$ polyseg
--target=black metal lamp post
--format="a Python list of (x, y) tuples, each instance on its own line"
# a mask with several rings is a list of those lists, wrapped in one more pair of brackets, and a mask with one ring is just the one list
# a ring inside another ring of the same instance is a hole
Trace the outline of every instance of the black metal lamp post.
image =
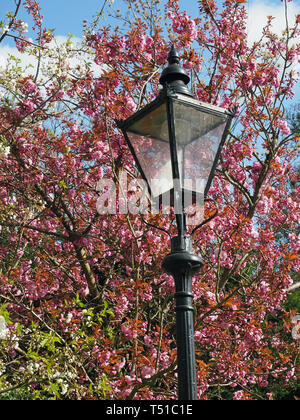
[[(194, 334), (192, 276), (199, 271), (203, 264), (201, 258), (193, 252), (192, 237), (186, 236), (186, 218), (183, 196), (187, 193), (205, 198), (212, 182), (218, 160), (234, 115), (224, 109), (196, 100), (187, 86), (191, 79), (180, 65), (179, 54), (173, 45), (168, 57), (169, 65), (163, 72), (160, 79), (163, 88), (157, 98), (125, 121), (119, 121), (118, 125), (125, 137), (142, 177), (146, 182), (152, 199), (156, 200), (168, 194), (172, 197), (176, 215), (178, 235), (171, 240), (171, 252), (164, 260), (162, 265), (165, 271), (174, 277), (176, 289), (176, 306), (179, 400), (197, 400), (197, 385)], [(191, 182), (187, 183), (186, 179), (193, 182), (191, 190)]]

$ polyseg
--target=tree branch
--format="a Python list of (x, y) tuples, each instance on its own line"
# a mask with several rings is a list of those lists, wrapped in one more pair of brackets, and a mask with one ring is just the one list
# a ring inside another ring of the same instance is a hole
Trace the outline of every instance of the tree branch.
[(18, 0), (18, 3), (16, 5), (16, 9), (14, 15), (11, 20), (8, 26), (8, 30), (4, 32), (0, 39), (0, 43), (2, 42), (4, 38), (8, 35), (8, 32), (11, 28), (18, 14), (21, 4), (22, 0)]
[(299, 288), (300, 288), (300, 282), (299, 282), (295, 284), (286, 290), (287, 293), (288, 291), (288, 293), (293, 291)]

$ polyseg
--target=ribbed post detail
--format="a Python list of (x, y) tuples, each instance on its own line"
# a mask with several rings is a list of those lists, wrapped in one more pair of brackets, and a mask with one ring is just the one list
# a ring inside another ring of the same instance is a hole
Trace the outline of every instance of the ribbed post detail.
[(177, 343), (178, 365), (178, 400), (197, 400), (197, 382), (195, 352), (194, 335), (194, 315), (193, 304), (192, 281), (192, 276), (201, 270), (203, 264), (202, 259), (197, 255), (193, 253), (192, 244), (192, 238), (181, 236), (172, 238), (172, 252), (164, 258), (162, 265), (164, 269), (167, 273), (172, 275), (175, 281), (176, 291), (175, 295), (176, 307)]
[(176, 285), (176, 292), (175, 296), (176, 304), (177, 343), (178, 359), (178, 396), (179, 400), (197, 400), (197, 389), (196, 366), (195, 355), (194, 332), (194, 317), (193, 304), (192, 281), (192, 276), (189, 268), (186, 272), (179, 273), (174, 276)]

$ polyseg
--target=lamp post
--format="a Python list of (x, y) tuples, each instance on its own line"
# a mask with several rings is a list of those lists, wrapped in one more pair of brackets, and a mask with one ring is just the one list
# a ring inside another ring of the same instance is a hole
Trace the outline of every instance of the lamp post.
[(155, 100), (124, 121), (117, 122), (124, 135), (142, 177), (146, 181), (149, 192), (153, 200), (161, 200), (167, 196), (172, 197), (172, 202), (175, 208), (178, 236), (171, 238), (171, 253), (164, 258), (162, 265), (163, 269), (174, 277), (176, 290), (175, 296), (176, 307), (178, 370), (178, 400), (197, 400), (197, 385), (194, 334), (192, 278), (201, 268), (203, 264), (202, 259), (193, 252), (192, 236), (187, 236), (185, 206), (184, 196), (188, 193), (193, 196), (205, 198), (212, 182), (218, 160), (234, 115), (224, 109), (196, 100), (188, 88), (190, 78), (180, 64), (179, 54), (173, 45), (168, 57), (169, 66), (165, 68), (160, 78), (163, 88)]

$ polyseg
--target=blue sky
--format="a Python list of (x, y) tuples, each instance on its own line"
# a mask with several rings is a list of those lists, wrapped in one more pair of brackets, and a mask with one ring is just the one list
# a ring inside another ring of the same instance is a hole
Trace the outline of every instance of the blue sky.
[(58, 35), (66, 35), (70, 33), (75, 36), (81, 37), (82, 33), (82, 23), (84, 19), (90, 20), (95, 15), (97, 11), (100, 11), (104, 2), (103, 0), (40, 0), (40, 5), (42, 9), (42, 12), (45, 18), (45, 25), (51, 29), (56, 28), (55, 33)]
[[(81, 37), (82, 33), (82, 22), (84, 19), (91, 20), (97, 11), (101, 10), (104, 0), (40, 0), (45, 23), (46, 27), (53, 29), (55, 28), (55, 34), (67, 36), (69, 32), (76, 37)], [(249, 0), (247, 6), (250, 13), (249, 23), (255, 34), (258, 25), (265, 21), (267, 14), (275, 14), (278, 18), (283, 17), (283, 3), (279, 0)], [(192, 17), (196, 17), (198, 14), (197, 0), (180, 0), (182, 7), (185, 8)], [(0, 21), (8, 10), (13, 10), (14, 6), (14, 0), (0, 0)], [(300, 0), (294, 0), (293, 5), (294, 10), (300, 11)], [(117, 8), (122, 4), (122, 0), (114, 0), (114, 7)], [(19, 16), (26, 21), (27, 14), (23, 14)], [(110, 24), (109, 20), (105, 23)], [(217, 0), (221, 3), (223, 1)]]
[[(76, 36), (80, 37), (82, 33), (82, 23), (83, 19), (91, 19), (92, 16), (95, 15), (96, 11), (101, 9), (102, 1), (103, 0), (41, 0), (39, 2), (42, 9), (45, 25), (50, 28), (55, 30), (56, 35), (67, 35), (69, 32)], [(0, 0), (0, 20), (7, 11), (14, 9), (14, 0)], [(22, 19), (26, 20), (27, 14), (25, 13), (19, 14)]]
[[(104, 3), (104, 0), (39, 0), (40, 5), (43, 13), (45, 26), (55, 30), (56, 35), (66, 35), (70, 33), (75, 36), (80, 37), (82, 34), (82, 23), (84, 19), (91, 20), (102, 7)], [(0, 0), (0, 21), (8, 11), (14, 10), (14, 0)], [(181, 3), (189, 10), (190, 14), (197, 14), (197, 0), (181, 0)], [(121, 8), (122, 2), (121, 0), (114, 0), (114, 9)], [(26, 20), (27, 14), (23, 13), (19, 16), (25, 20)], [(107, 23), (111, 22), (108, 18)]]
[[(55, 29), (55, 36), (67, 37), (69, 33), (79, 38), (83, 35), (83, 19), (91, 21), (98, 11), (100, 11), (104, 3), (104, 0), (39, 0), (44, 18), (44, 24), (46, 28)], [(248, 26), (248, 36), (251, 43), (259, 39), (262, 28), (266, 22), (268, 14), (275, 17), (273, 28), (275, 32), (280, 33), (285, 24), (284, 3), (280, 0), (248, 0), (247, 8), (249, 13)], [(4, 42), (0, 46), (0, 66), (3, 63), (8, 52), (14, 55), (16, 52), (12, 38), (5, 38)], [(194, 18), (198, 16), (198, 4), (197, 0), (180, 0), (181, 6)], [(0, 22), (8, 11), (14, 11), (15, 0), (0, 0)], [(290, 14), (290, 23), (292, 24), (295, 14), (300, 12), (300, 0), (294, 0), (289, 4)], [(114, 0), (114, 8), (120, 8), (122, 13), (122, 0)], [(28, 22), (28, 14), (23, 10), (19, 17)], [(116, 21), (109, 18), (103, 23), (108, 26), (111, 22), (114, 27)], [(27, 36), (34, 38), (34, 34), (30, 31)], [(225, 0), (216, 0), (221, 4)], [(163, 5), (167, 0), (162, 0)], [(299, 64), (296, 70), (300, 70)], [(299, 83), (297, 93), (300, 89)], [(123, 13), (127, 12), (123, 10)]]

